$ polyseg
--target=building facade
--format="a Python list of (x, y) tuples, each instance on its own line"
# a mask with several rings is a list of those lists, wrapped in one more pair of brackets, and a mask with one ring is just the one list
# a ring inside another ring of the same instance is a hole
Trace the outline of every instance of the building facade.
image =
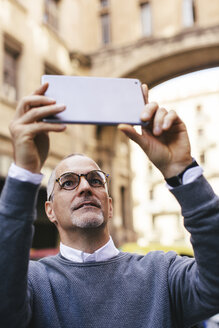
[[(3, 182), (12, 159), (12, 148), (8, 129), (8, 125), (14, 114), (17, 100), (33, 92), (40, 84), (40, 79), (43, 74), (55, 74), (115, 77), (135, 77), (151, 86), (183, 73), (201, 68), (214, 66), (219, 64), (218, 52), (219, 48), (219, 0), (208, 1), (202, 0), (40, 0), (0, 0), (0, 114), (1, 118), (0, 141), (0, 175)], [(66, 132), (58, 136), (51, 132), (51, 143), (50, 154), (43, 171), (45, 175), (44, 186), (52, 169), (61, 158), (72, 152), (83, 152), (95, 159), (103, 170), (111, 174), (110, 192), (114, 200), (114, 219), (111, 225), (111, 230), (117, 245), (137, 239), (133, 227), (131, 184), (133, 176), (130, 165), (130, 145), (126, 138), (114, 127), (70, 125)], [(39, 212), (34, 243), (34, 247), (49, 247), (57, 244), (57, 233), (47, 233), (52, 229), (45, 217), (42, 205), (45, 198), (45, 188), (42, 188), (39, 198)]]
[[(219, 170), (218, 166), (219, 154), (219, 132), (218, 128), (219, 122), (219, 68), (205, 70), (171, 80), (152, 89), (151, 94), (152, 101), (156, 99), (162, 106), (168, 109), (174, 109), (186, 124), (191, 144), (192, 155), (203, 168), (205, 176), (208, 180), (216, 193), (219, 194)], [(137, 175), (134, 181), (133, 191), (139, 190), (142, 185), (141, 193), (133, 193), (135, 207), (134, 208), (135, 227), (141, 235), (139, 242), (143, 245), (158, 243), (168, 246), (190, 246), (190, 235), (184, 228), (180, 208), (172, 195), (168, 192), (162, 176), (151, 164), (134, 144), (132, 144), (133, 154), (136, 159), (132, 164), (136, 171), (142, 173)]]
[[(8, 126), (13, 117), (18, 99), (33, 92), (40, 84), (42, 74), (91, 75), (91, 64), (89, 56), (84, 53), (89, 50), (87, 35), (88, 31), (84, 23), (84, 12), (89, 15), (89, 8), (81, 1), (64, 0), (60, 1), (28, 1), (0, 0), (0, 115), (1, 119), (0, 140), (0, 174), (2, 186), (13, 157), (13, 153)], [(108, 127), (89, 125), (85, 126), (75, 125), (68, 127), (66, 132), (58, 135), (51, 132), (50, 139), (50, 153), (43, 169), (44, 176), (43, 187), (40, 191), (38, 205), (38, 218), (35, 225), (35, 235), (33, 244), (34, 248), (49, 247), (55, 247), (58, 243), (56, 230), (45, 217), (44, 208), (44, 202), (46, 198), (45, 186), (52, 169), (63, 157), (73, 152), (84, 153), (93, 158), (101, 167), (104, 171), (110, 174), (109, 185), (110, 193), (114, 200), (114, 219), (111, 223), (111, 232), (118, 246), (126, 240), (135, 240), (136, 236), (133, 230), (132, 211), (132, 198), (130, 190), (131, 182), (130, 157), (129, 144), (124, 136), (114, 127)]]

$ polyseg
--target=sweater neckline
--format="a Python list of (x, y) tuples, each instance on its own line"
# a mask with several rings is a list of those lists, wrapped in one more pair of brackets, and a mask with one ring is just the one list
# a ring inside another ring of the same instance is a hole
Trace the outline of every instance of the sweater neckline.
[(70, 266), (79, 267), (85, 267), (94, 266), (107, 265), (111, 263), (120, 261), (120, 260), (129, 256), (129, 253), (122, 252), (120, 251), (117, 255), (109, 259), (104, 261), (94, 262), (85, 262), (81, 263), (79, 262), (74, 262), (67, 259), (60, 254), (62, 253), (58, 253), (55, 257), (57, 260), (63, 264)]

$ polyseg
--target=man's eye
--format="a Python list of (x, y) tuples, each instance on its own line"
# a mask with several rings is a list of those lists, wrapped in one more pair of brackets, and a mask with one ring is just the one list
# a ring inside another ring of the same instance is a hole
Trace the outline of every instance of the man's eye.
[(62, 183), (62, 188), (69, 188), (73, 186), (74, 186), (74, 185), (73, 181), (69, 180), (66, 181)]
[(103, 185), (103, 181), (102, 180), (97, 178), (93, 178), (92, 180), (91, 178), (91, 183), (92, 185), (101, 186)]

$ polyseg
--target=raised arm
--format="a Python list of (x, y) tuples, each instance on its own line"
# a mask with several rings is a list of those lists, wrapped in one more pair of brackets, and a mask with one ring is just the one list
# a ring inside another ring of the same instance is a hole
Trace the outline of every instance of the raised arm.
[[(27, 327), (31, 317), (31, 288), (28, 288), (27, 276), (29, 253), (32, 241), (33, 229), (32, 225), (35, 217), (37, 194), (39, 186), (29, 182), (23, 182), (13, 178), (8, 177), (2, 192), (0, 200), (0, 278), (1, 282), (0, 287), (0, 326), (10, 328), (20, 328)], [(14, 152), (14, 160), (16, 165), (33, 173), (40, 173), (43, 164), (47, 157), (49, 146), (48, 132), (53, 131), (59, 132), (64, 130), (66, 126), (45, 123), (40, 120), (44, 117), (64, 110), (64, 105), (56, 105), (55, 101), (43, 96), (48, 86), (46, 83), (38, 89), (33, 95), (23, 98), (18, 104), (15, 115), (10, 127)]]
[[(219, 312), (219, 258), (218, 254), (219, 226), (219, 200), (210, 186), (202, 175), (193, 182), (173, 188), (172, 192), (181, 206), (185, 227), (191, 234), (191, 241), (194, 249), (195, 261), (177, 256), (171, 264), (169, 269), (168, 280), (174, 320), (177, 327), (189, 327), (198, 321)], [(133, 127), (128, 125), (120, 125), (119, 129), (140, 146), (148, 157), (161, 172), (165, 179), (175, 176), (182, 172), (186, 167), (192, 163), (189, 139), (185, 125), (177, 115), (175, 111), (168, 111), (160, 107), (155, 103), (148, 103), (148, 94), (147, 87), (143, 86), (146, 103), (145, 108), (142, 114), (142, 121), (149, 122), (148, 126), (142, 129), (142, 134), (137, 133)]]
[(39, 173), (47, 157), (49, 149), (49, 143), (48, 132), (61, 132), (65, 129), (65, 125), (61, 124), (46, 123), (41, 120), (47, 116), (56, 114), (64, 110), (66, 106), (62, 105), (56, 104), (54, 100), (44, 96), (44, 94), (48, 87), (48, 83), (44, 83), (39, 89), (35, 91), (33, 95), (23, 98), (18, 104), (14, 118), (10, 125), (10, 129), (14, 152), (14, 158), (15, 164), (34, 173)]

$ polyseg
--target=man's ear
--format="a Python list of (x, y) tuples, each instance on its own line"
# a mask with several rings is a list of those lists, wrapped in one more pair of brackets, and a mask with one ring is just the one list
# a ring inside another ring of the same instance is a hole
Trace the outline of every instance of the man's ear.
[(45, 211), (49, 220), (57, 226), (58, 224), (55, 214), (53, 210), (53, 205), (52, 201), (46, 201), (45, 204)]
[(113, 201), (112, 203), (112, 198), (110, 197), (108, 198), (109, 204), (109, 219), (112, 219), (113, 215), (113, 203), (112, 205)]

